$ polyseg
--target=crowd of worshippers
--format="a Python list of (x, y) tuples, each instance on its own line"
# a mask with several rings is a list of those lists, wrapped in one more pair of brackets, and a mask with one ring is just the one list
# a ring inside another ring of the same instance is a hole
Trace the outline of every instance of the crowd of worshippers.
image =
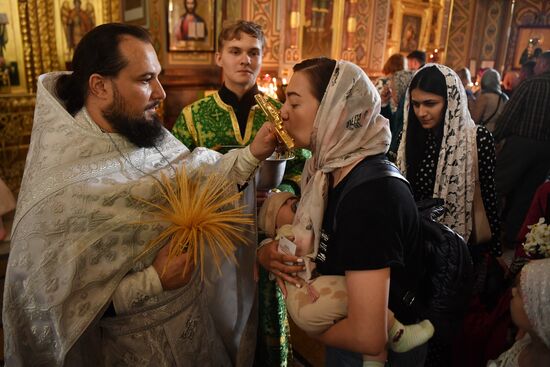
[[(149, 32), (137, 26), (113, 23), (100, 25), (87, 33), (76, 47), (70, 72), (52, 72), (39, 77), (31, 142), (10, 235), (0, 223), (0, 240), (9, 235), (11, 246), (5, 282), (3, 313), (5, 366), (109, 366), (113, 365), (198, 366), (288, 366), (294, 358), (288, 319), (325, 347), (325, 366), (549, 366), (550, 360), (550, 241), (547, 227), (550, 209), (550, 51), (539, 53), (535, 60), (526, 60), (519, 80), (503, 88), (499, 72), (486, 68), (473, 85), (469, 71), (427, 62), (423, 51), (392, 55), (383, 67), (384, 76), (373, 82), (357, 64), (320, 57), (297, 62), (282, 101), (268, 98), (294, 142), (294, 159), (288, 161), (282, 184), (271, 190), (257, 189), (254, 175), (261, 163), (283, 148), (273, 121), (256, 104), (255, 95), (261, 93), (256, 85), (266, 41), (260, 25), (242, 20), (223, 25), (214, 59), (223, 72), (223, 84), (217, 92), (184, 107), (171, 132), (165, 129), (156, 111), (166, 94), (159, 80), (161, 69)], [(440, 313), (434, 320), (413, 304), (434, 310), (425, 275), (430, 266), (420, 203), (436, 198), (442, 211), (433, 219), (463, 244), (471, 275), (461, 315)], [(177, 185), (207, 187), (213, 175), (224, 176), (229, 189), (202, 201), (201, 218), (217, 218), (231, 208), (256, 220), (218, 228), (204, 241), (198, 229), (181, 244), (175, 239), (199, 221), (184, 212), (193, 206), (170, 195)], [(0, 180), (0, 217), (14, 210), (15, 199)], [(225, 238), (235, 243), (231, 256), (223, 257), (212, 243)], [(153, 221), (155, 208), (163, 212), (162, 220)]]

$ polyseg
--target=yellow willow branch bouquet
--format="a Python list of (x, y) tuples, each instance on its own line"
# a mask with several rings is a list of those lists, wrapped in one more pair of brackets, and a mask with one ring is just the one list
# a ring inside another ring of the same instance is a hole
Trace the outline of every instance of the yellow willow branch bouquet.
[[(195, 266), (200, 264), (201, 274), (201, 279), (204, 279), (205, 252), (209, 249), (220, 275), (223, 257), (237, 263), (234, 253), (236, 249), (235, 243), (247, 243), (246, 233), (254, 223), (252, 215), (244, 213), (244, 206), (235, 206), (241, 196), (234, 185), (221, 175), (215, 173), (206, 175), (201, 171), (197, 172), (193, 177), (189, 177), (184, 167), (176, 170), (175, 181), (166, 175), (162, 174), (157, 184), (161, 200), (165, 205), (155, 203), (142, 199), (137, 199), (151, 206), (153, 219), (145, 221), (149, 223), (169, 223), (169, 226), (147, 245), (147, 249), (154, 247), (162, 241), (168, 240), (169, 247), (169, 260), (184, 253), (188, 253)], [(184, 274), (189, 264), (189, 260), (183, 270)]]
[(526, 241), (522, 245), (525, 251), (530, 257), (535, 258), (550, 258), (550, 225), (545, 223), (545, 218), (540, 218), (538, 222), (532, 225), (528, 225), (529, 231), (526, 235)]

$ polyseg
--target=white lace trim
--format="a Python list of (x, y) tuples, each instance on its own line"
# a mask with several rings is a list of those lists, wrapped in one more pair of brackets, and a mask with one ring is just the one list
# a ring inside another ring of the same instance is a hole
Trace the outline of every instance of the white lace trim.
[[(447, 108), (445, 115), (442, 143), (440, 149), (433, 193), (433, 198), (444, 198), (447, 212), (441, 221), (458, 233), (467, 241), (471, 233), (472, 227), (472, 210), (475, 182), (475, 175), (473, 161), (473, 150), (477, 149), (476, 138), (476, 127), (469, 113), (465, 91), (460, 79), (453, 70), (443, 65), (435, 64), (426, 64), (424, 68), (435, 66), (441, 71), (445, 78), (447, 86)], [(407, 90), (404, 107), (404, 119), (403, 132), (397, 155), (397, 165), (406, 176), (406, 138), (408, 122), (408, 114), (410, 102), (410, 91)]]

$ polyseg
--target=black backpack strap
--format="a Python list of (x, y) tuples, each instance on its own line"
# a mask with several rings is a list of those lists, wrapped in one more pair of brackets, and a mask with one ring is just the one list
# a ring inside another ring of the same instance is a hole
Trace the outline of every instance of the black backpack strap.
[[(412, 193), (411, 185), (401, 173), (397, 166), (391, 162), (382, 154), (374, 156), (369, 157), (360, 162), (348, 175), (347, 180), (336, 204), (335, 211), (335, 217), (333, 221), (333, 232), (335, 232), (337, 227), (336, 218), (340, 205), (347, 194), (355, 188), (364, 183), (378, 179), (388, 177), (393, 177), (401, 180), (406, 183)], [(421, 301), (417, 300), (416, 293), (413, 289), (412, 285), (408, 284), (402, 288), (397, 284), (392, 284), (392, 291), (407, 309), (409, 309), (417, 315), (421, 315)]]
[[(335, 218), (337, 214), (341, 203), (347, 194), (355, 188), (364, 183), (378, 179), (388, 177), (392, 177), (397, 178), (403, 181), (410, 187), (410, 185), (406, 178), (402, 175), (398, 168), (382, 154), (370, 157), (369, 157), (360, 162), (348, 175), (346, 179), (345, 185), (339, 197), (335, 207)], [(333, 231), (336, 231), (336, 220), (333, 223)]]

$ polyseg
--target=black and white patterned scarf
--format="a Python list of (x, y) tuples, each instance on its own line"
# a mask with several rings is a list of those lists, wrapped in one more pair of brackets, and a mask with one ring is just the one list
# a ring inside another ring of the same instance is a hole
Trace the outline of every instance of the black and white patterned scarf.
[[(442, 222), (461, 235), (467, 241), (471, 233), (472, 227), (472, 208), (476, 176), (474, 166), (474, 160), (477, 155), (476, 136), (476, 126), (469, 113), (466, 94), (460, 79), (453, 70), (443, 65), (435, 64), (427, 64), (423, 68), (436, 66), (445, 77), (447, 89), (447, 108), (445, 115), (443, 134), (436, 172), (433, 194), (433, 198), (443, 198), (446, 204), (447, 212), (442, 220)], [(397, 164), (400, 170), (406, 175), (406, 138), (408, 122), (410, 99), (410, 90), (407, 90), (404, 108), (404, 119), (403, 132), (397, 156)]]

